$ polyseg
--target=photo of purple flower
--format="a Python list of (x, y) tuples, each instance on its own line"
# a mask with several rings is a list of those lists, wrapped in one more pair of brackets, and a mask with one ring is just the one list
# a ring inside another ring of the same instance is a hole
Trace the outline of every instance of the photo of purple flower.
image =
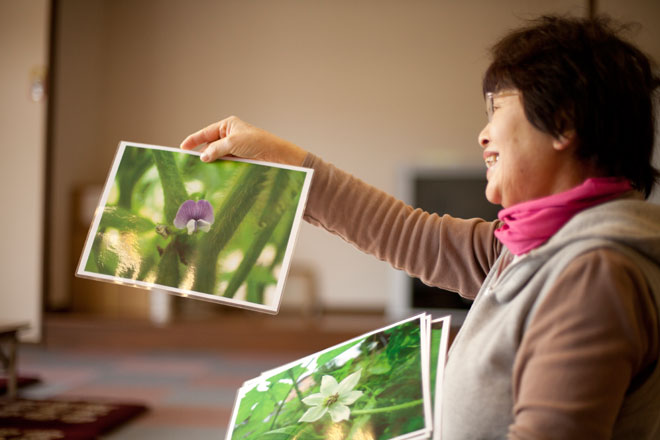
[(186, 200), (179, 208), (173, 223), (176, 228), (181, 229), (186, 229), (189, 236), (199, 230), (201, 231), (208, 232), (214, 220), (213, 206), (206, 200), (200, 200), (196, 202), (193, 200)]
[(77, 272), (79, 276), (140, 287), (157, 288), (183, 296), (273, 313), (277, 312), (292, 251), (311, 177), (312, 170), (239, 160), (219, 160), (209, 164), (201, 161), (198, 153), (158, 146), (121, 142), (94, 218)]

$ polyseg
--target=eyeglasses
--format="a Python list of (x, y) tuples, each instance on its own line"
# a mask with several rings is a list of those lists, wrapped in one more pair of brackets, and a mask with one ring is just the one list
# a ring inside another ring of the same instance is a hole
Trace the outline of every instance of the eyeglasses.
[(495, 108), (494, 103), (494, 99), (504, 97), (510, 96), (514, 96), (520, 93), (516, 91), (509, 92), (500, 92), (502, 93), (487, 92), (485, 96), (486, 104), (486, 111), (489, 124), (492, 120)]

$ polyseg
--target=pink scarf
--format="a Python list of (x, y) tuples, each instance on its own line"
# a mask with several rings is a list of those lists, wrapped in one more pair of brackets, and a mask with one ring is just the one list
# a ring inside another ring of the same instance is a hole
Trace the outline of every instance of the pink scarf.
[(630, 182), (622, 178), (591, 178), (586, 180), (581, 184), (564, 192), (520, 203), (499, 211), (498, 217), (504, 224), (495, 231), (495, 235), (514, 255), (522, 255), (544, 243), (570, 219), (577, 213), (587, 208), (613, 199), (632, 189)]

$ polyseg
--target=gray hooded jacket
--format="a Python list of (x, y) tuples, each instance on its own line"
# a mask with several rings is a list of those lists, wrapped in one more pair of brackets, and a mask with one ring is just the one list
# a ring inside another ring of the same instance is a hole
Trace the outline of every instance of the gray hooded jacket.
[[(577, 256), (594, 249), (610, 248), (626, 256), (642, 271), (653, 293), (656, 310), (660, 301), (660, 206), (637, 200), (624, 199), (602, 204), (577, 214), (546, 243), (508, 266), (498, 275), (500, 266), (510, 252), (505, 248), (486, 279), (449, 353), (443, 388), (442, 438), (448, 440), (506, 438), (509, 426), (513, 423), (512, 371), (516, 355), (530, 320), (557, 278)], [(660, 369), (657, 360), (653, 370), (642, 384), (627, 393), (614, 426), (613, 439), (660, 439)]]

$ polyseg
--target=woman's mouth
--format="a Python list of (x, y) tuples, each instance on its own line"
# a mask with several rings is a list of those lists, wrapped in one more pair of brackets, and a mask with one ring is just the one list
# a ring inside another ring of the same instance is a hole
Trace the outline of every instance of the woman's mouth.
[(496, 165), (499, 159), (499, 154), (495, 153), (487, 155), (484, 158), (486, 166), (489, 169), (495, 165)]

